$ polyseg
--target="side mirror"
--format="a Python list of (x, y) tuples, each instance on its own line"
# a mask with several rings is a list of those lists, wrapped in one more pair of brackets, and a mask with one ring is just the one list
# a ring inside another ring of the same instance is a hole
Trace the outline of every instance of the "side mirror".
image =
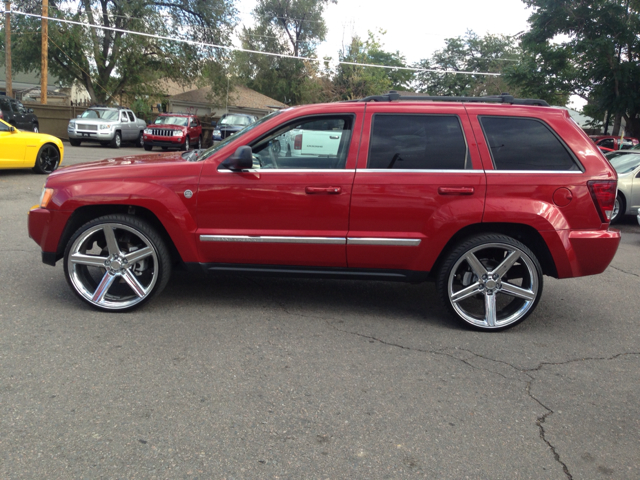
[(253, 167), (253, 161), (252, 150), (250, 146), (239, 146), (235, 153), (229, 157), (220, 164), (220, 167), (229, 169), (233, 171), (239, 171)]

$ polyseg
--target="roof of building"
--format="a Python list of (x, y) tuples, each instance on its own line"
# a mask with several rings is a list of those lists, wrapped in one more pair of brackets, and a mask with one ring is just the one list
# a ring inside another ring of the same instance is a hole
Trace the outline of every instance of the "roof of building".
[[(239, 107), (260, 109), (285, 108), (287, 105), (257, 92), (244, 86), (236, 86), (230, 94), (229, 99), (229, 107)], [(195, 103), (210, 104), (211, 86), (205, 87), (178, 94), (171, 97), (172, 100), (184, 102)]]

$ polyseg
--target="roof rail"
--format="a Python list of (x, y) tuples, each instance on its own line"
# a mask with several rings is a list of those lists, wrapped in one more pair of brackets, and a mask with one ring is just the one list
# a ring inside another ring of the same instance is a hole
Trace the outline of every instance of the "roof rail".
[(517, 99), (507, 93), (496, 95), (476, 97), (454, 96), (401, 96), (398, 92), (391, 90), (387, 94), (370, 96), (355, 101), (360, 102), (389, 102), (398, 100), (401, 101), (435, 101), (458, 102), (465, 102), (472, 103), (481, 102), (504, 103), (516, 105), (549, 106), (546, 101), (538, 99)]

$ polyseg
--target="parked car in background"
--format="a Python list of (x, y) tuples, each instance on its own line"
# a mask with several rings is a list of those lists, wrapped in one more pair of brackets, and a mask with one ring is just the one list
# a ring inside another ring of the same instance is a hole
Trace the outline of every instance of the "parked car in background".
[(92, 106), (75, 119), (70, 120), (67, 131), (71, 146), (79, 146), (83, 142), (97, 142), (104, 146), (110, 146), (114, 148), (120, 148), (122, 142), (134, 142), (138, 147), (143, 147), (143, 132), (147, 125), (145, 121), (136, 117), (134, 113), (129, 109), (121, 107), (110, 107)]
[(246, 127), (254, 123), (259, 119), (254, 115), (235, 113), (229, 113), (223, 115), (217, 123), (213, 132), (213, 141), (220, 141), (240, 131)]
[[(488, 97), (402, 97), (393, 92), (356, 101), (295, 107), (272, 113), (204, 152), (129, 157), (70, 166), (48, 177), (42, 202), (29, 211), (29, 234), (41, 247), (43, 263), (54, 265), (63, 258), (64, 274), (72, 291), (86, 304), (104, 311), (129, 311), (154, 297), (166, 286), (174, 265), (196, 274), (272, 275), (418, 282), (432, 280), (445, 307), (462, 324), (483, 331), (498, 331), (518, 324), (534, 311), (543, 292), (543, 274), (562, 279), (598, 274), (607, 268), (620, 244), (620, 231), (608, 229), (616, 194), (616, 172), (565, 110), (552, 108), (540, 100), (516, 99), (508, 95)], [(289, 156), (281, 149), (290, 130), (313, 131), (323, 121), (332, 121), (331, 131), (340, 133), (339, 149), (313, 155)]]
[(21, 102), (7, 96), (0, 96), (0, 118), (9, 124), (21, 130), (30, 131), (37, 133), (39, 130), (39, 122), (37, 116), (33, 113), (33, 109), (24, 107)]
[(32, 168), (35, 173), (48, 174), (55, 171), (62, 162), (64, 149), (61, 140), (56, 137), (50, 135), (24, 131), (20, 130), (0, 119), (0, 169), (13, 169)]
[(618, 186), (617, 195), (611, 220), (612, 223), (618, 222), (624, 215), (635, 215), (640, 207), (640, 151), (636, 150), (625, 150), (606, 153), (605, 156), (615, 169), (618, 175)]
[(192, 147), (198, 149), (202, 149), (202, 127), (197, 115), (162, 113), (155, 119), (154, 123), (148, 125), (143, 134), (144, 150), (151, 151), (154, 146), (160, 147), (164, 150), (171, 148), (176, 148), (182, 150), (188, 150)]
[(632, 148), (639, 145), (639, 139), (632, 137), (622, 137), (618, 136), (600, 135), (592, 135), (590, 137), (603, 152), (631, 149)]

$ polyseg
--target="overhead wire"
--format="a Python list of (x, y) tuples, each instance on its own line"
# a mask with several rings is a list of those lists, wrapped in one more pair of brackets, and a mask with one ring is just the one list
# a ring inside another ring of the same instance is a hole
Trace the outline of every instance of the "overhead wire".
[[(197, 46), (214, 48), (229, 51), (234, 51), (276, 57), (294, 59), (305, 61), (318, 62), (323, 62), (326, 60), (317, 58), (253, 50), (230, 46), (220, 45), (197, 41), (135, 31), (99, 25), (83, 22), (46, 16), (13, 10), (9, 10), (10, 13), (27, 17), (43, 19), (74, 25), (146, 37), (161, 40), (179, 42)], [(347, 65), (398, 70), (404, 70), (418, 72), (427, 72), (449, 74), (457, 74), (491, 76), (501, 76), (501, 73), (463, 71), (461, 70), (437, 69), (420, 68), (401, 66), (393, 66), (341, 61), (334, 62), (332, 63)]]

